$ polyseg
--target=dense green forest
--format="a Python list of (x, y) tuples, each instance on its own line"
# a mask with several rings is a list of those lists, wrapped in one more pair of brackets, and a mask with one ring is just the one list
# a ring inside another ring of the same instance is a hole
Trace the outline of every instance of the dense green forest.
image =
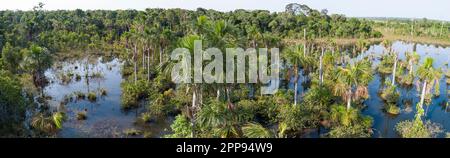
[[(150, 123), (154, 120), (164, 119), (168, 116), (175, 116), (170, 133), (163, 137), (246, 137), (250, 138), (289, 137), (300, 137), (306, 129), (319, 129), (324, 128), (328, 131), (322, 137), (371, 137), (373, 118), (361, 114), (364, 100), (369, 98), (367, 85), (374, 78), (370, 58), (365, 58), (356, 62), (350, 62), (342, 52), (350, 49), (353, 56), (366, 50), (369, 43), (365, 38), (382, 38), (381, 32), (374, 30), (375, 22), (356, 18), (347, 18), (342, 15), (328, 15), (327, 10), (320, 11), (312, 9), (305, 5), (293, 4), (286, 5), (286, 12), (271, 12), (263, 10), (237, 10), (229, 12), (221, 12), (199, 8), (195, 11), (178, 9), (114, 10), (69, 11), (65, 10), (51, 11), (44, 10), (44, 4), (40, 4), (31, 11), (0, 11), (0, 90), (0, 137), (54, 137), (66, 119), (64, 111), (49, 109), (45, 101), (46, 95), (43, 89), (48, 82), (43, 73), (56, 61), (79, 56), (111, 56), (118, 57), (125, 62), (120, 73), (126, 78), (122, 83), (121, 105), (124, 110), (134, 109), (144, 104), (145, 110), (136, 121)], [(287, 68), (282, 70), (283, 83), (278, 93), (274, 95), (260, 95), (260, 84), (174, 84), (170, 78), (170, 70), (174, 63), (169, 60), (169, 53), (175, 48), (181, 47), (192, 51), (194, 41), (202, 39), (204, 48), (215, 47), (224, 50), (229, 47), (253, 47), (280, 48), (282, 61)], [(433, 137), (436, 131), (430, 131), (431, 125), (423, 120), (419, 111), (415, 120), (403, 122), (397, 127), (403, 137)], [(423, 83), (432, 83), (441, 72), (430, 67), (433, 63), (431, 58), (417, 70)], [(388, 51), (384, 57), (382, 65), (378, 70), (388, 73), (392, 72), (401, 71), (391, 67), (398, 62), (394, 51)], [(417, 57), (411, 56), (410, 60), (400, 66), (402, 73), (396, 73), (401, 77), (413, 70), (406, 64), (417, 64)], [(349, 38), (359, 40), (350, 48), (337, 45), (335, 41), (341, 38)], [(310, 88), (304, 94), (297, 94), (298, 82), (301, 75), (304, 79), (303, 86)], [(426, 34), (435, 37), (440, 37), (448, 31), (438, 34), (417, 28), (416, 35)], [(385, 98), (395, 97), (395, 84), (386, 87)], [(303, 44), (287, 44), (284, 39), (301, 39)], [(292, 77), (295, 83), (293, 91), (287, 86)], [(328, 43), (315, 43), (313, 39), (327, 39)], [(96, 94), (85, 94), (89, 100), (96, 100)], [(86, 119), (85, 113), (78, 113), (77, 119)], [(387, 47), (391, 41), (385, 40), (384, 43)], [(432, 97), (427, 95), (421, 99)]]

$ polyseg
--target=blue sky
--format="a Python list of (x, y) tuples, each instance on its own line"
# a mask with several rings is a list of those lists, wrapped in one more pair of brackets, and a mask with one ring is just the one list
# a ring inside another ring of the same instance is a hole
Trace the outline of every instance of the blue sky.
[(29, 10), (40, 1), (46, 4), (45, 9), (49, 10), (64, 9), (117, 9), (131, 9), (160, 8), (174, 8), (195, 9), (199, 7), (223, 11), (227, 11), (237, 9), (261, 9), (273, 11), (283, 11), (286, 4), (294, 2), (299, 3), (306, 4), (311, 7), (317, 9), (328, 9), (330, 13), (335, 13), (344, 14), (348, 16), (365, 17), (395, 17), (418, 18), (424, 18), (444, 20), (450, 21), (450, 0), (0, 0), (0, 10)]

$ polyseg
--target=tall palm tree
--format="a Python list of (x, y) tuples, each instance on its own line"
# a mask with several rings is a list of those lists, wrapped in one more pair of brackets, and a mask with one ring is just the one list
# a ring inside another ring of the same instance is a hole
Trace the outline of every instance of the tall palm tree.
[(301, 45), (298, 45), (294, 46), (287, 48), (283, 54), (283, 56), (288, 62), (292, 64), (292, 70), (294, 74), (294, 105), (297, 105), (298, 89), (299, 68), (300, 65), (302, 60), (303, 55), (302, 54), (304, 49), (303, 48)]
[[(208, 26), (212, 27), (208, 30), (211, 30), (207, 35), (208, 40), (211, 46), (220, 49), (223, 53), (225, 52), (227, 47), (235, 47), (236, 43), (233, 34), (232, 26), (227, 22), (223, 20), (221, 20), (214, 22)], [(216, 98), (219, 99), (220, 97), (220, 90), (224, 87), (217, 83), (216, 86), (216, 94), (217, 94)], [(227, 87), (224, 91), (229, 91)], [(224, 62), (224, 66), (226, 64), (225, 60)], [(226, 74), (222, 74), (223, 77)], [(228, 99), (231, 96), (227, 96)], [(225, 56), (225, 54), (222, 55)]]
[(433, 62), (434, 62), (433, 58), (429, 57), (427, 57), (424, 61), (424, 63), (418, 68), (417, 73), (419, 77), (423, 83), (420, 102), (419, 103), (420, 107), (423, 107), (423, 104), (424, 102), (427, 89), (427, 84), (429, 83), (436, 82), (436, 80), (439, 84), (439, 80), (442, 74), (440, 70), (438, 69), (433, 68)]
[(352, 64), (348, 65), (345, 67), (338, 67), (336, 75), (336, 83), (334, 91), (336, 95), (341, 95), (346, 102), (347, 100), (347, 110), (351, 108), (352, 96), (354, 96), (353, 100), (354, 99), (359, 99), (364, 94), (367, 89), (366, 87), (373, 77), (371, 70), (370, 61), (365, 60)]

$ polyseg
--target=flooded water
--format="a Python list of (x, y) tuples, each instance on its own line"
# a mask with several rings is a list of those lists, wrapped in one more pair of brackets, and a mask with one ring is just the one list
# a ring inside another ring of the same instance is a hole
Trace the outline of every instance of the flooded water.
[[(114, 58), (107, 60), (100, 58), (92, 58), (89, 60), (85, 58), (71, 61), (58, 62), (44, 73), (51, 82), (43, 91), (52, 98), (48, 101), (52, 107), (66, 112), (68, 117), (63, 126), (62, 130), (58, 133), (58, 137), (127, 137), (124, 133), (125, 130), (136, 129), (141, 131), (150, 137), (160, 137), (169, 132), (173, 118), (164, 119), (158, 122), (146, 123), (136, 123), (136, 118), (145, 110), (145, 106), (140, 108), (128, 111), (121, 110), (121, 82), (123, 81), (121, 73), (122, 62), (118, 59)], [(369, 84), (369, 90), (370, 98), (363, 103), (367, 106), (362, 111), (363, 114), (371, 116), (374, 120), (374, 133), (373, 137), (386, 137), (390, 138), (398, 136), (394, 129), (396, 124), (401, 121), (413, 119), (416, 111), (415, 106), (420, 98), (419, 94), (414, 83), (413, 87), (397, 87), (401, 94), (399, 104), (401, 111), (399, 115), (390, 115), (383, 111), (384, 102), (379, 95), (380, 90), (383, 86), (385, 79), (393, 77), (390, 75), (383, 75), (376, 73), (373, 80)], [(441, 68), (444, 72), (450, 69), (447, 62), (450, 62), (450, 47), (446, 48), (432, 45), (412, 44), (397, 41), (393, 43), (392, 47), (399, 55), (399, 59), (405, 61), (406, 59), (405, 52), (411, 52), (416, 51), (421, 57), (419, 63), (420, 65), (426, 57), (432, 57), (435, 61), (433, 66), (436, 68)], [(446, 82), (445, 74), (440, 81), (440, 96), (432, 98), (432, 102), (426, 108), (426, 113), (425, 118), (433, 122), (441, 124), (444, 129), (450, 129), (450, 109), (445, 106), (448, 102), (450, 87)], [(379, 57), (383, 54), (384, 48), (380, 45), (371, 45), (368, 50), (353, 59), (357, 60), (367, 56), (373, 56), (373, 66), (374, 72), (380, 61)], [(302, 95), (307, 91), (307, 87), (302, 84), (305, 80), (305, 76), (300, 74), (298, 94)], [(87, 115), (87, 120), (77, 120), (77, 113), (85, 111)], [(95, 93), (97, 97), (96, 101), (90, 101), (87, 98), (88, 93)], [(305, 136), (306, 137), (318, 137), (317, 132), (310, 132), (314, 134)], [(85, 94), (86, 98), (80, 100), (77, 94)], [(294, 85), (290, 82), (287, 86), (293, 89)], [(106, 89), (106, 95), (101, 94)], [(134, 137), (142, 137), (142, 134)], [(441, 137), (445, 136), (444, 132)], [(299, 71), (303, 74), (302, 70)]]
[[(144, 109), (144, 106), (137, 109), (126, 111), (121, 108), (121, 86), (122, 78), (121, 71), (122, 63), (119, 59), (106, 60), (99, 58), (93, 58), (89, 59), (85, 58), (71, 61), (58, 62), (50, 69), (45, 72), (46, 77), (50, 80), (50, 84), (44, 88), (44, 92), (52, 98), (49, 101), (51, 107), (61, 111), (65, 111), (67, 118), (58, 134), (58, 137), (127, 137), (124, 131), (132, 129), (140, 130), (142, 133), (146, 133), (150, 137), (159, 137), (166, 133), (172, 120), (169, 119), (154, 123), (135, 123), (136, 119)], [(86, 114), (86, 120), (77, 120), (77, 114), (84, 111)], [(95, 101), (88, 99), (88, 93), (95, 93), (97, 97)], [(84, 99), (78, 97), (78, 94), (85, 94)]]
[[(392, 115), (388, 114), (383, 111), (384, 101), (379, 97), (379, 92), (382, 87), (382, 85), (387, 78), (392, 78), (392, 75), (388, 75), (384, 76), (376, 73), (373, 80), (369, 84), (369, 90), (370, 98), (364, 102), (367, 108), (363, 110), (363, 114), (373, 117), (374, 121), (373, 129), (375, 129), (374, 137), (392, 138), (398, 136), (394, 128), (397, 123), (404, 120), (409, 120), (413, 119), (416, 111), (415, 105), (420, 101), (420, 95), (416, 88), (416, 84), (410, 87), (397, 86), (400, 93), (400, 101), (398, 105), (401, 109), (400, 115)], [(448, 62), (450, 62), (450, 49), (448, 46), (447, 48), (431, 45), (413, 44), (401, 42), (393, 42), (392, 49), (398, 53), (400, 60), (406, 61), (405, 52), (411, 52), (415, 51), (421, 56), (419, 63), (420, 65), (426, 57), (432, 57), (434, 60), (434, 68), (441, 68), (444, 72), (449, 69)], [(449, 132), (450, 126), (450, 108), (447, 109), (445, 105), (448, 101), (449, 96), (448, 92), (450, 89), (448, 84), (446, 84), (446, 78), (443, 74), (440, 80), (440, 97), (433, 97), (431, 104), (425, 107), (426, 114), (425, 119), (430, 120), (443, 126), (444, 131)], [(384, 49), (381, 45), (372, 45), (365, 53), (361, 54), (359, 58), (372, 54), (376, 57), (382, 56), (381, 55)], [(379, 58), (375, 58), (373, 62), (374, 69), (380, 61)], [(445, 136), (445, 132), (440, 137)], [(414, 83), (418, 82), (416, 77), (416, 79)]]

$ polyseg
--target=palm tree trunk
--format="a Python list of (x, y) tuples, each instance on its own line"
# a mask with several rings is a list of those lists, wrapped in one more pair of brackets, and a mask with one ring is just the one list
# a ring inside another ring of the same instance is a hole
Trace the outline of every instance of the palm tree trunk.
[(196, 106), (196, 102), (197, 98), (196, 93), (196, 88), (194, 84), (194, 87), (192, 89), (192, 108), (195, 108)]
[(347, 109), (348, 111), (351, 107), (351, 103), (352, 99), (351, 94), (352, 96), (351, 92), (352, 93), (351, 91), (353, 90), (349, 89), (349, 93), (350, 92), (348, 95), (347, 104)]
[(427, 85), (427, 81), (425, 79), (423, 86), (421, 96), (420, 102), (420, 106), (422, 107), (424, 102), (426, 90)]
[(163, 55), (162, 49), (163, 51), (162, 47), (160, 47), (159, 56), (159, 62), (162, 63), (162, 53)]
[(220, 97), (220, 88), (217, 88), (216, 95), (216, 100), (219, 101)]
[(395, 84), (395, 77), (396, 73), (397, 63), (398, 59), (397, 61), (397, 56), (396, 54), (395, 59), (393, 71), (392, 80), (392, 86), (396, 85)]
[(137, 81), (137, 47), (135, 44), (133, 56), (134, 66), (134, 82), (136, 85)]
[(298, 66), (296, 63), (294, 66), (295, 79), (294, 80), (294, 105), (297, 105), (298, 97), (298, 79), (299, 77)]
[(147, 78), (149, 82), (150, 80), (150, 49), (147, 48)]
[(303, 46), (303, 50), (304, 48), (303, 54), (305, 58), (306, 54), (306, 28), (304, 28), (304, 37), (303, 41), (304, 39)]
[(409, 64), (410, 68), (409, 71), (409, 75), (412, 75), (413, 69), (412, 59), (411, 61), (410, 59)]
[(143, 47), (142, 50), (142, 69), (146, 70), (145, 69), (145, 47)]
[(297, 105), (297, 102), (298, 98), (297, 100), (298, 94), (298, 81), (296, 80), (294, 84), (294, 106)]
[(322, 50), (320, 58), (320, 64), (319, 75), (320, 85), (324, 84), (323, 83), (323, 60), (324, 50), (322, 47)]

